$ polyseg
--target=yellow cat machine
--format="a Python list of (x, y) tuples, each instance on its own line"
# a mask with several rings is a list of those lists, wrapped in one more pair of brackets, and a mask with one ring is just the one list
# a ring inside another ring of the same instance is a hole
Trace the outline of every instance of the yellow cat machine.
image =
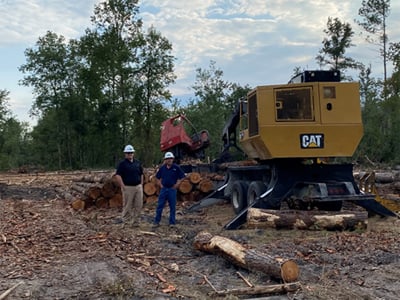
[(233, 166), (228, 168), (225, 182), (212, 194), (190, 208), (189, 212), (212, 203), (214, 199), (223, 199), (231, 201), (236, 217), (225, 225), (225, 229), (235, 229), (245, 222), (247, 211), (249, 207), (272, 209), (286, 208), (307, 210), (314, 209), (337, 211), (341, 210), (344, 201), (349, 201), (363, 207), (369, 211), (384, 216), (396, 216), (393, 212), (383, 206), (374, 199), (375, 195), (361, 192), (353, 177), (353, 165), (348, 163), (338, 163), (338, 161), (351, 157), (355, 151), (363, 135), (359, 90), (359, 84), (355, 82), (340, 82), (340, 71), (305, 71), (291, 79), (288, 84), (259, 86), (249, 92), (245, 98), (240, 100), (232, 116), (225, 125), (222, 139), (224, 143), (223, 157), (227, 157), (230, 147), (236, 144), (237, 126), (239, 146), (249, 158), (258, 162), (254, 166)]

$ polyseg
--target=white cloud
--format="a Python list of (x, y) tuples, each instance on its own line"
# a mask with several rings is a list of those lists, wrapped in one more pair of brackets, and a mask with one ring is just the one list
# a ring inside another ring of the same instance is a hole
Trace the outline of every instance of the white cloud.
[[(293, 69), (298, 66), (311, 69), (318, 68), (315, 58), (325, 36), (323, 32), (329, 17), (338, 18), (343, 22), (349, 22), (356, 33), (353, 39), (355, 46), (347, 51), (354, 58), (366, 64), (372, 63), (376, 76), (381, 76), (382, 70), (380, 58), (376, 47), (366, 43), (363, 37), (357, 35), (361, 30), (353, 21), (357, 16), (362, 1), (344, 0), (339, 1), (323, 0), (143, 0), (139, 2), (140, 8), (139, 17), (143, 19), (145, 28), (152, 25), (173, 44), (173, 55), (177, 58), (176, 67), (177, 83), (170, 88), (175, 97), (190, 93), (189, 87), (194, 83), (196, 67), (207, 68), (211, 59), (216, 61), (216, 65), (224, 71), (224, 79), (244, 85), (272, 84), (286, 82), (292, 74)], [(17, 46), (22, 53), (49, 30), (68, 38), (76, 38), (83, 34), (84, 29), (91, 26), (90, 19), (95, 5), (103, 0), (0, 0), (0, 55), (12, 61), (10, 54)], [(23, 77), (16, 69), (25, 62), (19, 58), (11, 69), (2, 68), (1, 76), (7, 76), (7, 80), (2, 80), (2, 87), (11, 91), (12, 104), (20, 112), (25, 105), (27, 112), (31, 106), (32, 97), (27, 97), (25, 88), (18, 87), (17, 82)], [(391, 41), (400, 41), (400, 29), (397, 24), (400, 17), (400, 1), (391, 1), (391, 11), (388, 21), (388, 33)], [(7, 61), (7, 66), (11, 65), (11, 61)]]

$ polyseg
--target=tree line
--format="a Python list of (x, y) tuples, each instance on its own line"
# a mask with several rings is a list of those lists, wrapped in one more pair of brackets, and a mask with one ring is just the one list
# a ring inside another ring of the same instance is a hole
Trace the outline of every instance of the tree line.
[[(119, 159), (124, 145), (131, 142), (135, 147), (137, 156), (147, 167), (159, 163), (161, 158), (159, 147), (160, 125), (167, 117), (183, 112), (198, 129), (208, 129), (212, 143), (206, 154), (212, 159), (217, 157), (222, 147), (221, 132), (237, 101), (250, 90), (250, 86), (229, 82), (223, 79), (223, 72), (212, 60), (207, 68), (198, 68), (193, 86), (194, 97), (186, 103), (181, 103), (169, 92), (169, 86), (175, 82), (174, 63), (176, 59), (172, 54), (172, 44), (154, 27), (145, 30), (140, 16), (138, 0), (107, 0), (95, 6), (90, 26), (79, 39), (66, 40), (62, 35), (49, 31), (37, 40), (34, 46), (25, 50), (26, 62), (18, 69), (23, 73), (22, 85), (33, 88), (34, 100), (30, 113), (39, 120), (32, 129), (25, 123), (17, 121), (8, 108), (9, 91), (0, 90), (0, 169), (7, 170), (25, 165), (41, 167), (46, 170), (114, 167)], [(355, 33), (350, 24), (335, 18), (328, 18), (321, 49), (315, 59), (321, 68), (341, 70), (344, 80), (359, 80), (365, 135), (353, 159), (361, 162), (400, 163), (399, 139), (400, 119), (398, 112), (400, 107), (399, 90), (400, 42), (389, 42), (386, 25), (390, 12), (390, 0), (363, 0), (356, 21), (368, 41), (377, 46), (382, 60), (384, 78), (380, 79), (372, 77), (372, 68), (345, 54), (348, 49), (353, 46), (352, 39)], [(346, 72), (352, 69), (358, 73), (358, 79), (351, 78)], [(393, 72), (387, 75), (389, 62), (393, 65)], [(302, 70), (301, 65), (294, 68), (295, 73)]]

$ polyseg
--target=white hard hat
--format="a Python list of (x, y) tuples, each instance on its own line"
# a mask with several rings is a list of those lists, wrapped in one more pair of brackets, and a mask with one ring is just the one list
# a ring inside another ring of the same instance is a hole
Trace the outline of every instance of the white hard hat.
[(166, 152), (164, 156), (164, 159), (174, 158), (174, 156), (172, 152)]
[(123, 152), (126, 153), (135, 152), (135, 151), (132, 145), (126, 145)]

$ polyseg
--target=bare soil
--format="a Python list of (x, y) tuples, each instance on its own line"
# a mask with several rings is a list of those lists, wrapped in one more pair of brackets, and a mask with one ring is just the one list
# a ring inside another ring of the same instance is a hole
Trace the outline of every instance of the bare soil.
[[(182, 203), (178, 204), (177, 226), (173, 228), (167, 226), (168, 209), (164, 210), (164, 223), (158, 229), (153, 229), (151, 224), (155, 210), (154, 205), (145, 204), (140, 228), (130, 228), (113, 222), (120, 216), (120, 209), (101, 209), (93, 208), (82, 211), (74, 211), (68, 202), (55, 192), (55, 187), (63, 186), (67, 189), (72, 177), (53, 173), (45, 176), (11, 174), (0, 174), (0, 299), (241, 299), (245, 298), (282, 299), (400, 299), (400, 219), (375, 217), (368, 219), (368, 230), (351, 232), (291, 230), (238, 230), (228, 231), (221, 229), (233, 215), (232, 209), (228, 203), (207, 208), (195, 213), (186, 213)], [(247, 287), (246, 283), (238, 276), (238, 272), (255, 285), (271, 285), (280, 283), (266, 274), (239, 268), (217, 255), (207, 254), (194, 249), (193, 238), (202, 230), (238, 241), (245, 246), (270, 255), (294, 259), (300, 267), (300, 289), (295, 292), (278, 295), (236, 296), (231, 295), (216, 297), (212, 291)], [(7, 296), (6, 291), (18, 284)]]

